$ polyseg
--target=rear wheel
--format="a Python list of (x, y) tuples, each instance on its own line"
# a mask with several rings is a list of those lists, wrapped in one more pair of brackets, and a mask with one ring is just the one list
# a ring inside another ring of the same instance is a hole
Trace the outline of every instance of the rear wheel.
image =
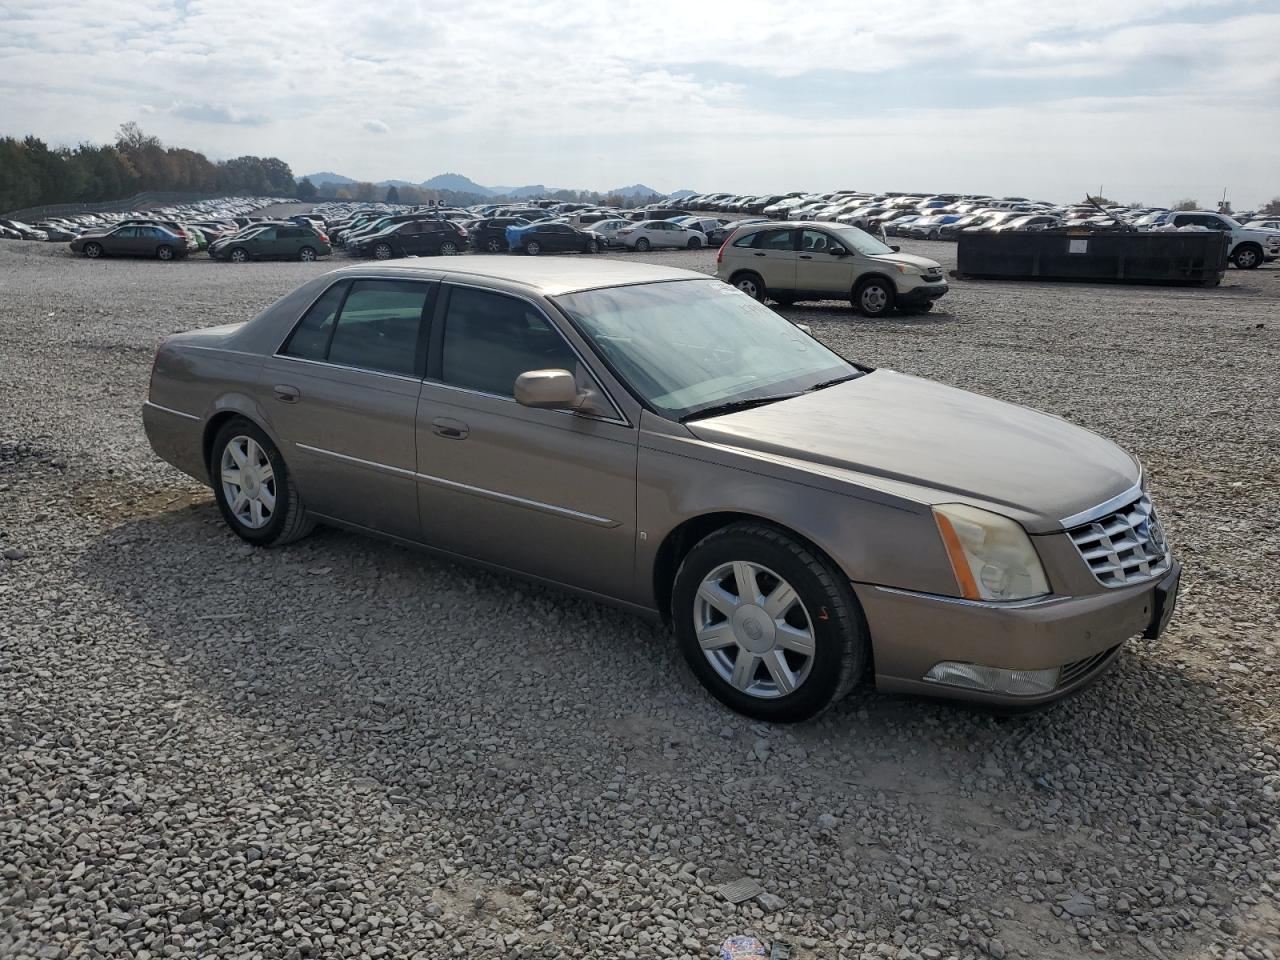
[(211, 482), (219, 508), (226, 522), (237, 535), (251, 543), (264, 546), (289, 543), (310, 533), (315, 526), (299, 497), (282, 456), (265, 432), (248, 420), (237, 417), (228, 421), (218, 432), (211, 451)]
[(594, 239), (589, 239), (586, 244), (586, 252), (593, 254), (597, 253), (599, 250), (599, 245), (598, 241)]
[(172, 260), (175, 255), (174, 249), (171, 246), (167, 245), (160, 245), (156, 251), (156, 255), (159, 260), (166, 261)]
[(300, 261), (307, 262), (314, 262), (317, 258), (317, 253), (315, 249), (309, 246), (304, 246), (299, 252), (298, 256)]
[(845, 577), (826, 557), (777, 528), (762, 523), (736, 523), (711, 534), (692, 549), (680, 566), (674, 583), (672, 614), (681, 651), (697, 677), (714, 696), (733, 709), (759, 720), (796, 723), (813, 717), (844, 697), (862, 677), (868, 661), (869, 639), (862, 612)]
[(83, 251), (88, 258), (98, 258), (102, 256), (103, 252), (103, 248), (99, 243), (91, 242), (84, 245)]
[(739, 290), (757, 301), (763, 301), (766, 294), (765, 287), (762, 280), (757, 274), (747, 272), (736, 275), (730, 282)]
[(442, 242), (439, 249), (440, 255), (447, 256), (458, 255), (459, 249), (455, 241), (447, 240)]
[(246, 263), (249, 259), (248, 251), (241, 247), (237, 247), (229, 252), (229, 260), (234, 263)]
[(698, 249), (703, 245), (698, 237), (690, 237), (687, 243), (687, 249)]
[(642, 252), (646, 252), (650, 250), (651, 244), (647, 238), (641, 237), (635, 242), (635, 250)]
[(496, 237), (491, 237), (484, 243), (484, 248), (487, 252), (494, 253), (501, 252), (505, 245)]
[(895, 292), (889, 281), (878, 277), (873, 277), (862, 282), (855, 290), (853, 298), (853, 307), (868, 317), (880, 317), (894, 308)]

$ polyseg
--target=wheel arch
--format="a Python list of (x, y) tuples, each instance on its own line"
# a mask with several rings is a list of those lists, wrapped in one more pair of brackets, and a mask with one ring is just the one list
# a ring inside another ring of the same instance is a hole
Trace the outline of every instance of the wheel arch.
[(863, 274), (858, 277), (851, 290), (851, 296), (856, 296), (858, 291), (869, 281), (875, 279), (883, 280), (888, 283), (896, 296), (899, 291), (896, 283), (891, 276), (886, 273), (879, 271), (873, 271)]
[(212, 456), (212, 447), (217, 434), (228, 421), (238, 417), (246, 420), (265, 432), (282, 456), (284, 452), (283, 444), (268, 420), (248, 396), (241, 394), (232, 394), (219, 399), (215, 404), (215, 409), (205, 422), (201, 439), (201, 453), (206, 472), (211, 472)]
[(719, 510), (687, 518), (667, 533), (655, 554), (652, 573), (652, 589), (657, 608), (664, 622), (670, 623), (672, 617), (671, 604), (675, 578), (683, 560), (696, 545), (712, 533), (736, 523), (752, 523), (768, 526), (793, 539), (812, 550), (843, 575), (847, 575), (835, 558), (818, 543), (786, 524), (765, 516), (747, 512)]

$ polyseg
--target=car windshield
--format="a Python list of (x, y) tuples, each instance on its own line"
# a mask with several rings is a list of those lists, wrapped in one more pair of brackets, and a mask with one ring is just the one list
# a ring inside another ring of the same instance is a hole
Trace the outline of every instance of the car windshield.
[(894, 252), (889, 246), (867, 233), (856, 227), (832, 225), (829, 229), (835, 235), (840, 238), (845, 245), (863, 255), (874, 256), (889, 254)]
[(716, 279), (651, 283), (587, 291), (554, 298), (598, 351), (644, 400), (665, 416), (678, 420), (724, 403), (796, 394), (831, 380), (856, 375), (858, 370), (766, 306)]

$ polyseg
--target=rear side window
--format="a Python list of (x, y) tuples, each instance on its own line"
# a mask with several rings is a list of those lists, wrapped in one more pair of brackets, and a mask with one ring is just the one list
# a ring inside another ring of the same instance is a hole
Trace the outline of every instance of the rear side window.
[(414, 374), (417, 345), (430, 286), (409, 282), (367, 280), (354, 282), (343, 306), (331, 339), (327, 359), (331, 363), (376, 371), (410, 376)]
[(755, 249), (781, 251), (792, 251), (794, 246), (793, 239), (795, 231), (783, 229), (784, 230), (763, 230), (753, 235), (754, 242), (750, 245)]
[(346, 283), (339, 283), (330, 287), (313, 305), (294, 330), (281, 353), (288, 356), (309, 360), (321, 361), (325, 359), (334, 321), (346, 290)]

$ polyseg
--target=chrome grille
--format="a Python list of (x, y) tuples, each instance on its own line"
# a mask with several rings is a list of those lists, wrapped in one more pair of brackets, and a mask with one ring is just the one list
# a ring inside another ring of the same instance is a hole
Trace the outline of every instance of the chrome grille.
[(1083, 559), (1100, 582), (1109, 587), (1118, 587), (1150, 579), (1167, 571), (1172, 564), (1163, 531), (1149, 497), (1144, 492), (1138, 499), (1119, 510), (1073, 528), (1068, 531)]

